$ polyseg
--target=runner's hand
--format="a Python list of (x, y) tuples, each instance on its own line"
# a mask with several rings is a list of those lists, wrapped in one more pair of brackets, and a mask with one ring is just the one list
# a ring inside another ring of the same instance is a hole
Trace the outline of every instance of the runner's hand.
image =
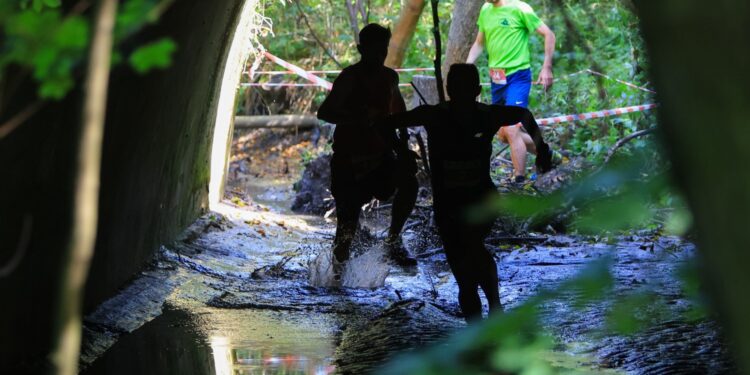
[(545, 91), (549, 90), (552, 86), (554, 82), (554, 77), (551, 68), (547, 67), (543, 67), (537, 79), (536, 84), (542, 84)]

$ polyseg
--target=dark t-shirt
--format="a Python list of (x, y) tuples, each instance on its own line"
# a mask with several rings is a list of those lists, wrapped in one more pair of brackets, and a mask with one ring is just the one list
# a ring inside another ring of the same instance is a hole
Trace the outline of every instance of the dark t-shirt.
[(432, 182), (435, 205), (464, 205), (474, 203), (483, 198), (495, 188), (490, 176), (490, 164), (492, 153), (492, 140), (501, 126), (517, 124), (521, 122), (532, 137), (542, 139), (537, 125), (529, 111), (520, 107), (489, 105), (478, 103), (473, 107), (459, 109), (449, 102), (438, 105), (424, 105), (407, 112), (394, 115), (378, 123), (377, 126), (390, 129), (417, 126), (424, 126), (428, 135), (428, 144), (432, 174)]
[(335, 81), (331, 93), (322, 106), (319, 115), (326, 110), (335, 112), (336, 124), (333, 139), (333, 151), (341, 156), (352, 157), (384, 154), (394, 149), (396, 136), (392, 129), (376, 129), (369, 125), (372, 119), (388, 115), (392, 113), (404, 110), (403, 101), (398, 90), (398, 76), (395, 71), (384, 66), (369, 66), (360, 62), (345, 68)]

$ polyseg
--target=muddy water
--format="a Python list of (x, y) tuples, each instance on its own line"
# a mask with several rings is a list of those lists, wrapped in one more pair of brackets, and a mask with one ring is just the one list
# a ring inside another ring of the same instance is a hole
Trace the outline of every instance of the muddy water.
[[(433, 243), (422, 241), (414, 231), (407, 231), (405, 239), (412, 252), (419, 255), (420, 263), (417, 273), (391, 269), (382, 288), (328, 288), (311, 286), (308, 264), (329, 248), (334, 226), (318, 218), (291, 215), (287, 209), (288, 193), (280, 183), (277, 191), (264, 185), (252, 188), (267, 194), (258, 198), (266, 205), (252, 204), (242, 207), (225, 204), (219, 211), (227, 220), (209, 215), (191, 228), (184, 240), (164, 247), (150, 268), (120, 294), (87, 318), (82, 362), (88, 374), (288, 374), (367, 373), (399, 353), (434, 343), (464, 327), (456, 302), (457, 289), (442, 254)], [(541, 308), (543, 325), (556, 336), (555, 360), (559, 366), (596, 373), (605, 372), (642, 374), (661, 373), (732, 373), (734, 369), (715, 322), (687, 323), (679, 317), (691, 304), (682, 294), (675, 276), (676, 269), (694, 254), (694, 245), (677, 238), (638, 236), (597, 241), (565, 236), (548, 236), (521, 245), (498, 241), (492, 242), (500, 272), (502, 303), (511, 310), (543, 288), (551, 288), (577, 273), (590, 261), (606, 256), (613, 258), (614, 294), (623, 294), (648, 286), (667, 302), (670, 318), (642, 333), (626, 337), (601, 334), (610, 301), (594, 302), (583, 311), (571, 309), (572, 298), (564, 295), (546, 302)], [(367, 249), (367, 240), (362, 240), (359, 248)]]

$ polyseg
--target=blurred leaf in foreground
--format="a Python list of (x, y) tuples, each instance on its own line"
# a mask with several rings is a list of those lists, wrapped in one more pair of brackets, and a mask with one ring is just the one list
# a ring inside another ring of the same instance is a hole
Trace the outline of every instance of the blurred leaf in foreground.
[(172, 56), (177, 48), (175, 42), (168, 38), (164, 38), (157, 41), (142, 46), (132, 53), (129, 59), (130, 64), (134, 70), (141, 74), (144, 74), (154, 69), (163, 69), (169, 67), (172, 62)]

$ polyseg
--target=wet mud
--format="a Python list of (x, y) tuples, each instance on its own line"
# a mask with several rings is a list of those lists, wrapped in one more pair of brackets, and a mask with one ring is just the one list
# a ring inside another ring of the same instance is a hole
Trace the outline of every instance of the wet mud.
[[(457, 288), (440, 249), (426, 248), (413, 228), (405, 234), (406, 244), (420, 261), (418, 273), (392, 269), (382, 288), (368, 289), (314, 287), (309, 284), (309, 264), (317, 255), (328, 250), (334, 226), (318, 217), (280, 213), (260, 205), (239, 207), (227, 203), (221, 213), (211, 213), (193, 226), (183, 240), (163, 248), (154, 264), (121, 293), (86, 318), (86, 344), (82, 361), (92, 373), (123, 359), (117, 353), (149, 348), (157, 334), (142, 333), (150, 330), (175, 332), (175, 341), (158, 346), (201, 351), (202, 355), (190, 355), (190, 361), (207, 358), (206, 364), (189, 362), (194, 368), (219, 370), (216, 364), (247, 373), (282, 373), (296, 369), (294, 373), (368, 373), (395, 355), (441, 340), (464, 326), (457, 304)], [(688, 323), (678, 319), (691, 304), (681, 291), (675, 275), (681, 264), (694, 256), (694, 245), (676, 237), (636, 236), (604, 240), (559, 236), (538, 235), (526, 238), (496, 236), (489, 241), (497, 259), (501, 283), (501, 299), (506, 309), (512, 309), (542, 289), (552, 288), (577, 273), (591, 260), (612, 256), (613, 293), (626, 293), (650, 284), (665, 301), (675, 319), (628, 337), (600, 336), (609, 302), (596, 302), (582, 312), (571, 308), (572, 298), (558, 297), (541, 306), (542, 323), (556, 335), (559, 350), (574, 357), (591, 358), (589, 366), (638, 374), (663, 373), (732, 373), (734, 369), (715, 322)], [(164, 373), (160, 359), (182, 367), (187, 359), (158, 356), (151, 373)], [(219, 340), (226, 360), (215, 358)], [(287, 359), (288, 367), (279, 367), (283, 358), (301, 358), (305, 360)], [(176, 315), (185, 323), (166, 323)], [(260, 352), (248, 355), (248, 346)]]
[(291, 209), (297, 213), (318, 215), (323, 216), (334, 207), (334, 202), (329, 189), (331, 175), (330, 168), (331, 154), (325, 154), (311, 161), (306, 167), (300, 179), (294, 186), (296, 193)]
[[(293, 195), (289, 178), (252, 179), (246, 176), (244, 182), (236, 182), (226, 202), (191, 226), (177, 242), (163, 246), (151, 264), (116, 296), (86, 317), (81, 362), (85, 374), (177, 374), (209, 373), (224, 374), (360, 374), (372, 372), (396, 356), (440, 341), (466, 327), (457, 304), (457, 288), (431, 224), (430, 205), (421, 204), (415, 211), (404, 234), (405, 245), (420, 263), (417, 270), (390, 268), (382, 288), (320, 288), (310, 283), (310, 263), (330, 249), (335, 223), (316, 215), (305, 216), (291, 212)], [(502, 232), (501, 224), (486, 242), (497, 260), (503, 307), (510, 311), (541, 291), (552, 289), (581, 272), (589, 262), (605, 258), (611, 259), (612, 284), (610, 297), (648, 289), (664, 301), (664, 309), (651, 327), (629, 336), (611, 334), (604, 330), (612, 298), (595, 300), (583, 309), (574, 309), (575, 295), (562, 293), (540, 305), (541, 323), (555, 338), (555, 354), (590, 372), (642, 374), (723, 374), (736, 372), (718, 326), (712, 319), (690, 322), (681, 317), (693, 306), (678, 283), (677, 271), (696, 254), (694, 245), (682, 239), (649, 232), (611, 238), (597, 238), (547, 234)], [(360, 255), (382, 239), (388, 212), (388, 204), (364, 210), (365, 223), (355, 246), (354, 256)]]

